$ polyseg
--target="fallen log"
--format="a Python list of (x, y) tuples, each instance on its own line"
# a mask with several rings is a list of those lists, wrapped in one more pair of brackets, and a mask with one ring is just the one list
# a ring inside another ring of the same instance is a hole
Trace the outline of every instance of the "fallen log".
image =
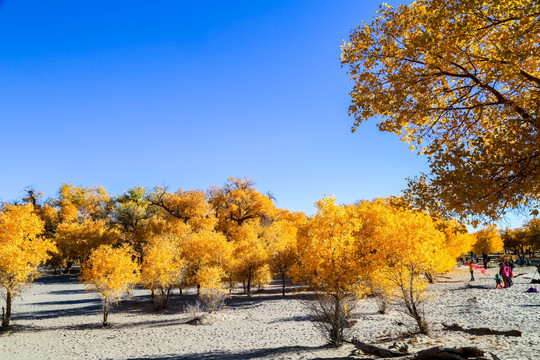
[(358, 349), (367, 354), (383, 358), (396, 358), (407, 357), (403, 359), (420, 360), (466, 360), (470, 359), (483, 360), (488, 360), (484, 356), (484, 351), (476, 347), (444, 348), (438, 346), (422, 350), (415, 354), (410, 354), (401, 352), (397, 352), (364, 343), (355, 338), (350, 341)]
[(484, 359), (484, 351), (476, 347), (448, 348), (435, 347), (427, 349), (418, 352), (413, 359), (416, 360), (461, 360), (472, 359)]
[(442, 324), (445, 330), (451, 330), (460, 331), (468, 333), (472, 335), (477, 335), (481, 336), (486, 335), (496, 335), (511, 336), (520, 337), (522, 336), (522, 332), (518, 330), (495, 330), (487, 328), (465, 328), (455, 323), (451, 325)]
[(382, 348), (372, 345), (364, 343), (353, 337), (351, 342), (356, 348), (360, 350), (366, 354), (374, 355), (378, 357), (389, 358), (401, 357), (409, 355), (409, 354), (401, 352), (397, 352)]

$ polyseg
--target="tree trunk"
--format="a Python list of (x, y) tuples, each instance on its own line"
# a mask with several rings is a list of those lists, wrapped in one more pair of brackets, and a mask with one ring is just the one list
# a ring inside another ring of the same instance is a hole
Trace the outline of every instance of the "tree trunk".
[(65, 274), (69, 274), (71, 270), (72, 264), (73, 266), (73, 261), (67, 261), (66, 264), (64, 272)]
[(104, 299), (103, 308), (103, 322), (102, 320), (103, 326), (107, 326), (108, 325), (107, 320), (109, 308), (109, 301)]
[(282, 296), (285, 296), (285, 289), (286, 291), (285, 282), (285, 274), (283, 271), (282, 276)]
[(247, 295), (250, 296), (251, 296), (251, 277), (252, 279), (251, 273), (248, 277), (247, 284)]
[(6, 311), (4, 315), (3, 313), (2, 324), (2, 328), (5, 328), (9, 326), (11, 315), (12, 293), (8, 290), (5, 292), (7, 293), (6, 300)]
[(428, 334), (429, 332), (429, 326), (421, 315), (417, 313), (415, 317), (419, 331), (422, 334)]

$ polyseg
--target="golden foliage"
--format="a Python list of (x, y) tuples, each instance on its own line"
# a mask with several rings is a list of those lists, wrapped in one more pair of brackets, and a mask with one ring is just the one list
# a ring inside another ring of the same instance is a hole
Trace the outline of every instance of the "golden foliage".
[(476, 240), (473, 246), (472, 251), (477, 254), (489, 254), (503, 251), (504, 247), (504, 244), (499, 232), (495, 226), (491, 226), (474, 233)]
[(149, 196), (150, 203), (162, 209), (162, 216), (166, 219), (170, 217), (177, 219), (185, 223), (190, 225), (191, 229), (197, 231), (203, 229), (211, 229), (215, 227), (217, 221), (215, 217), (211, 212), (211, 207), (206, 198), (206, 192), (199, 190), (193, 190), (185, 191), (180, 189), (173, 193), (167, 192), (167, 188), (156, 188)]
[(357, 212), (364, 226), (358, 233), (359, 246), (364, 250), (364, 261), (375, 267), (369, 270), (369, 283), (383, 298), (387, 295), (402, 307), (405, 313), (413, 318), (421, 332), (428, 332), (428, 327), (423, 312), (427, 283), (426, 275), (444, 271), (447, 266), (445, 262), (455, 262), (445, 250), (445, 237), (435, 226), (431, 217), (425, 213), (396, 207), (381, 200), (377, 200), (373, 202), (363, 202), (357, 206)]
[(506, 210), (538, 203), (540, 179), (536, 170), (540, 166), (539, 143), (540, 59), (538, 48), (540, 44), (539, 1), (505, 0), (493, 2), (478, 0), (460, 0), (443, 3), (437, 0), (418, 0), (409, 5), (401, 5), (397, 8), (383, 6), (371, 23), (361, 25), (351, 33), (350, 42), (342, 45), (342, 61), (347, 65), (354, 85), (350, 113), (355, 119), (353, 131), (366, 119), (381, 116), (379, 130), (395, 133), (428, 157), (430, 173), (410, 182), (410, 188), (418, 205), (459, 216), (487, 216), (496, 219)]
[(158, 301), (158, 307), (162, 307), (166, 305), (169, 295), (170, 289), (174, 286), (181, 284), (185, 262), (181, 257), (181, 253), (177, 243), (169, 237), (156, 237), (145, 247), (140, 277), (141, 284), (146, 288), (152, 291), (154, 297), (157, 291)]
[(92, 251), (101, 245), (116, 244), (120, 238), (120, 234), (118, 230), (111, 228), (105, 220), (94, 220), (87, 218), (80, 222), (74, 221), (60, 223), (57, 228), (56, 239), (58, 248), (63, 259), (70, 261), (78, 260), (83, 261), (89, 256)]
[(288, 220), (288, 213), (281, 217), (264, 230), (262, 241), (266, 242), (270, 249), (271, 253), (269, 261), (271, 272), (281, 277), (282, 281), (282, 294), (285, 295), (285, 280), (286, 276), (291, 276), (290, 272), (298, 257), (297, 244), (298, 228), (306, 224), (307, 220), (303, 213), (297, 213), (292, 220)]
[(117, 248), (107, 245), (102, 245), (93, 251), (87, 260), (83, 263), (81, 274), (84, 284), (90, 288), (100, 293), (103, 298), (111, 301), (115, 301), (121, 298), (123, 294), (131, 290), (138, 281), (139, 277), (139, 267), (133, 260), (133, 250), (128, 246)]
[(81, 278), (85, 285), (92, 290), (98, 292), (103, 301), (104, 314), (103, 315), (103, 326), (107, 325), (107, 319), (109, 307), (112, 303), (117, 302), (121, 299), (124, 294), (133, 289), (139, 279), (139, 267), (137, 263), (133, 261), (134, 255), (132, 248), (128, 246), (117, 248), (107, 245), (101, 245), (97, 249), (93, 250), (88, 259), (82, 264), (81, 271)]
[(241, 226), (245, 222), (251, 220), (271, 220), (275, 214), (276, 209), (271, 199), (253, 188), (254, 182), (248, 179), (243, 179), (229, 178), (226, 184), (222, 187), (213, 187), (208, 190), (209, 202), (213, 209), (218, 220), (218, 229), (224, 233), (229, 234), (235, 226)]
[(154, 218), (157, 211), (151, 204), (146, 195), (146, 189), (143, 187), (134, 187), (116, 197), (115, 205), (113, 213), (113, 220), (121, 230), (122, 234), (122, 241), (132, 246), (134, 250), (141, 254), (145, 245), (155, 234), (152, 232), (157, 228), (151, 222)]
[(60, 208), (60, 218), (62, 222), (76, 221), (78, 217), (83, 218), (91, 218), (95, 220), (104, 218), (110, 210), (111, 203), (110, 197), (104, 188), (99, 186), (93, 186), (89, 188), (81, 186), (76, 187), (70, 184), (62, 184), (59, 193), (57, 204)]
[(6, 291), (6, 313), (2, 320), (2, 327), (9, 326), (11, 314), (11, 301), (23, 288), (39, 276), (38, 267), (46, 261), (57, 248), (51, 240), (39, 238), (44, 229), (42, 221), (34, 212), (32, 203), (24, 205), (4, 205), (0, 211), (0, 286)]
[(198, 285), (203, 288), (212, 287), (210, 288), (221, 287), (217, 284), (222, 282), (225, 275), (224, 270), (231, 260), (233, 244), (227, 241), (226, 237), (221, 233), (211, 230), (203, 230), (189, 234), (182, 243), (182, 256), (186, 262), (185, 285)]
[(363, 291), (361, 280), (362, 270), (366, 260), (358, 256), (358, 250), (354, 235), (359, 229), (361, 224), (355, 215), (353, 207), (336, 204), (335, 198), (324, 198), (316, 203), (317, 211), (316, 215), (309, 219), (307, 227), (307, 236), (298, 238), (299, 261), (293, 271), (293, 277), (295, 281), (305, 283), (318, 291), (335, 294), (350, 293), (359, 293)]
[(33, 206), (29, 204), (25, 205), (7, 205), (3, 206), (0, 212), (0, 285), (13, 295), (17, 294), (22, 287), (32, 281), (39, 275), (37, 268), (49, 258), (51, 252), (55, 252), (56, 248), (53, 242), (49, 240), (45, 240), (39, 237), (43, 231), (43, 223), (33, 211)]
[(260, 225), (260, 221), (252, 220), (233, 227), (229, 230), (233, 245), (234, 268), (233, 273), (234, 279), (245, 284), (248, 295), (251, 295), (252, 286), (269, 284), (271, 280), (270, 270), (268, 263), (270, 259), (271, 251), (267, 244), (261, 240), (264, 228)]
[[(440, 270), (441, 255), (445, 254), (445, 237), (435, 226), (430, 216), (424, 213), (397, 207), (387, 200), (364, 201), (355, 206), (336, 205), (334, 198), (324, 198), (317, 203), (318, 213), (309, 220), (306, 236), (299, 237), (298, 249), (299, 253), (298, 265), (294, 267), (294, 279), (307, 284), (333, 301), (336, 311), (342, 307), (344, 301), (350, 301), (349, 294), (358, 296), (370, 291), (378, 294), (382, 297), (391, 297), (404, 307), (406, 313), (415, 319), (421, 331), (426, 332), (427, 328), (421, 309), (425, 296), (427, 282), (424, 275), (434, 273)], [(337, 325), (330, 330), (339, 334), (341, 330)]]

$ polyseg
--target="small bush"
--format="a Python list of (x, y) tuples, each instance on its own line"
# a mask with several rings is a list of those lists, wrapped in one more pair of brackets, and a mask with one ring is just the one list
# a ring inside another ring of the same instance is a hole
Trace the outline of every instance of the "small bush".
[(204, 308), (201, 302), (200, 301), (196, 301), (195, 303), (188, 304), (184, 306), (184, 312), (188, 314), (192, 317), (196, 317), (200, 315), (204, 312)]
[(350, 320), (352, 311), (356, 308), (357, 300), (355, 296), (351, 294), (342, 294), (338, 295), (334, 294), (317, 293), (317, 300), (307, 302), (306, 304), (310, 311), (317, 327), (331, 346), (340, 346), (346, 339), (349, 336), (350, 328), (355, 324)]
[(207, 289), (202, 289), (199, 297), (205, 309), (210, 313), (215, 312), (220, 310), (224, 307), (227, 296), (226, 292), (225, 292), (220, 289), (211, 288)]

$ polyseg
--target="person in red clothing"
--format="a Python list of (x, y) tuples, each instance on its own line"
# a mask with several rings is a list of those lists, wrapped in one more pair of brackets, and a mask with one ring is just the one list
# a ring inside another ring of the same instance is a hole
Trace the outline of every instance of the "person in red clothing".
[(512, 281), (513, 273), (511, 268), (508, 263), (503, 263), (501, 269), (502, 273), (502, 277), (504, 281), (505, 285), (505, 288), (512, 286)]
[(499, 275), (501, 276), (505, 289), (507, 286), (507, 281), (505, 269), (505, 265), (502, 261), (500, 264)]

